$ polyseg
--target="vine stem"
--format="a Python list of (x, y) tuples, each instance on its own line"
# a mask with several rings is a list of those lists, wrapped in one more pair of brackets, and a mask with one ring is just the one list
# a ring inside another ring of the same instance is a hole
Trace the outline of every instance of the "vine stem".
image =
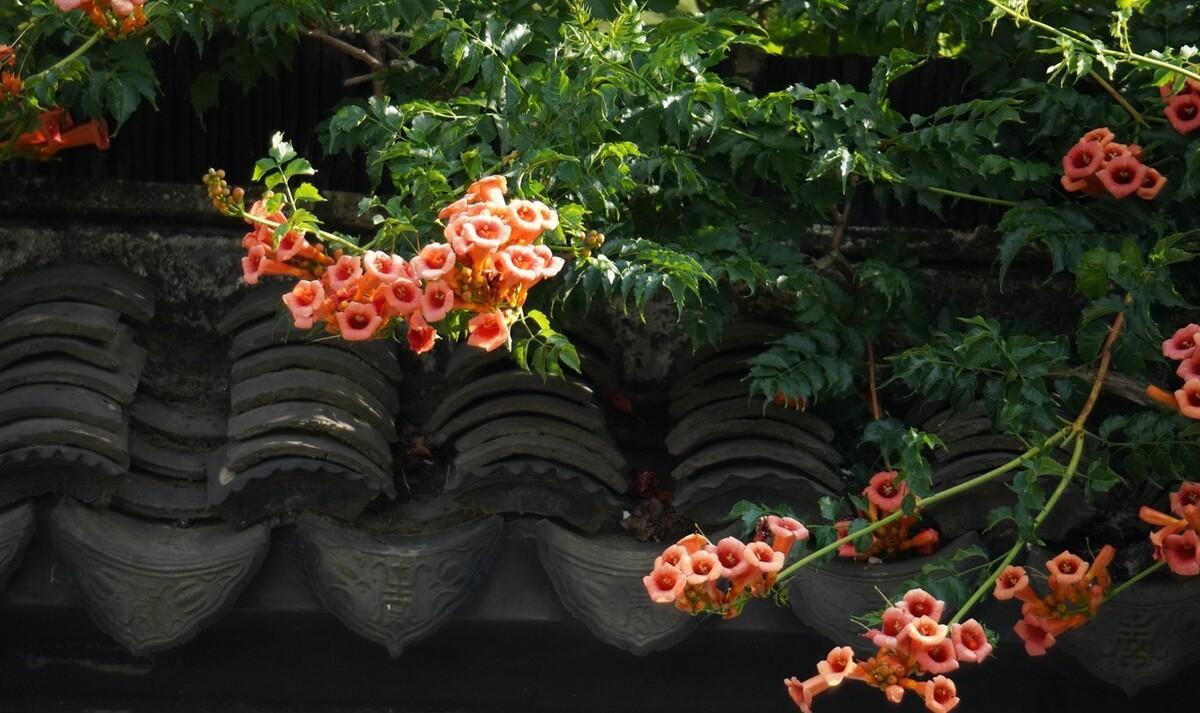
[[(1038, 456), (1072, 434), (1072, 426), (1067, 426), (1047, 438), (1042, 445), (1033, 447), (1010, 461), (972, 479), (933, 494), (925, 498), (918, 498), (916, 505), (918, 509), (955, 497), (997, 478), (1019, 467), (1027, 461)], [(862, 529), (850, 534), (812, 552), (781, 571), (777, 581), (782, 582), (792, 576), (801, 568), (837, 550), (840, 546), (879, 529), (900, 519), (904, 514), (903, 510), (898, 510)]]
[[(1125, 312), (1121, 311), (1114, 319), (1101, 350), (1101, 357), (1089, 396), (1077, 417), (1067, 429), (1074, 442), (1074, 449), (1063, 477), (1033, 522), (1032, 530), (1035, 534), (1062, 497), (1079, 468), (1086, 436), (1086, 423), (1097, 402), (1111, 363), (1111, 349), (1125, 325)], [(999, 565), (979, 586), (952, 618), (949, 623), (957, 623), (977, 604), (999, 575), (1015, 558), (1025, 542), (1019, 538)], [(1126, 294), (1124, 301), (1126, 305), (1132, 303), (1132, 294)], [(1130, 582), (1121, 586), (1129, 586)]]
[[(314, 232), (323, 241), (335, 243), (353, 252), (360, 253), (364, 252), (363, 248), (339, 236), (320, 229), (315, 229)], [(247, 212), (243, 212), (242, 217), (247, 220), (275, 229), (284, 224), (255, 216)]]
[[(1016, 542), (993, 571), (983, 580), (979, 586), (947, 623), (952, 624), (960, 622), (993, 586), (996, 579), (1014, 560), (1026, 542), (1018, 538)], [(1065, 492), (1070, 482), (1078, 470), (1085, 439), (1078, 433), (1072, 435), (1075, 445), (1064, 476), (1032, 524), (1034, 533), (1042, 525)]]
[(40, 71), (26, 79), (27, 82), (40, 77), (78, 59), (96, 44), (103, 36), (103, 31), (97, 31), (73, 51), (45, 69)]
[(873, 342), (867, 341), (868, 375), (870, 399), (870, 405), (872, 418), (877, 421), (883, 419), (883, 413), (878, 394), (876, 371), (876, 357)]
[(1022, 548), (1023, 542), (1018, 541), (1006, 554), (998, 565), (984, 580), (948, 622), (948, 626), (959, 623), (993, 586), (996, 579), (1007, 567), (1011, 565)]
[[(1182, 67), (1138, 53), (1114, 50), (1106, 46), (1099, 49), (1091, 48), (1093, 52), (1103, 55), (1117, 57), (1134, 62), (1148, 65), (1174, 72), (1195, 80), (1200, 81), (1200, 74)], [(1017, 23), (1024, 22), (1032, 26), (1084, 47), (1088, 47), (1077, 38), (1057, 28), (1022, 14), (997, 0), (988, 0), (989, 4), (1014, 18)]]
[[(1118, 313), (1111, 326), (1101, 349), (1100, 363), (1097, 368), (1091, 391), (1082, 409), (1072, 425), (1072, 431), (1077, 434), (1082, 434), (1088, 419), (1097, 402), (1105, 381), (1111, 362), (1111, 350), (1113, 345), (1123, 329), (1125, 322), (1125, 314), (1124, 310)], [(1128, 306), (1132, 303), (1132, 294), (1127, 293), (1124, 298), (1124, 304)]]
[(1111, 590), (1105, 597), (1106, 602), (1114, 598), (1138, 582), (1157, 571), (1166, 565), (1165, 560), (1160, 560), (1140, 572), (1121, 584)]
[(965, 193), (933, 186), (929, 186), (924, 189), (930, 192), (965, 200), (1004, 207), (1014, 207), (1018, 205), (1017, 202)]
[(383, 62), (367, 50), (340, 39), (321, 30), (313, 28), (305, 30), (303, 34), (342, 53), (367, 65), (376, 71), (383, 66)]
[(1144, 119), (1143, 115), (1134, 108), (1116, 88), (1093, 69), (1089, 71), (1089, 76), (1103, 88), (1134, 120), (1138, 124), (1144, 127), (1149, 127), (1148, 122)]

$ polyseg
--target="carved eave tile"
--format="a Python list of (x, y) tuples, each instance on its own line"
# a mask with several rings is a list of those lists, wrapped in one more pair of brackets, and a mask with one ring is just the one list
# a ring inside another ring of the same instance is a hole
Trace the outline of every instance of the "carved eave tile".
[(96, 367), (110, 371), (119, 371), (124, 363), (140, 350), (133, 342), (133, 329), (122, 322), (115, 328), (113, 339), (100, 341), (72, 336), (32, 336), (7, 342), (0, 349), (0, 368), (5, 368), (25, 360), (48, 355), (63, 356), (82, 361)]
[(682, 444), (691, 439), (691, 432), (711, 424), (737, 419), (768, 419), (785, 423), (808, 432), (821, 441), (830, 442), (834, 435), (832, 428), (822, 420), (810, 414), (773, 405), (765, 405), (761, 398), (748, 399), (743, 396), (715, 401), (695, 409), (681, 418), (673, 426), (667, 437), (668, 449), (673, 453), (683, 453)]
[(125, 471), (123, 466), (91, 450), (69, 446), (36, 446), (18, 448), (0, 454), (0, 507), (49, 493), (62, 493), (85, 502), (103, 504), (109, 501)]
[(331, 438), (363, 454), (380, 467), (390, 469), (392, 462), (391, 448), (385, 436), (365, 421), (346, 411), (330, 405), (311, 401), (286, 401), (260, 407), (232, 416), (228, 422), (227, 437), (242, 441), (278, 431), (295, 431)]
[(715, 467), (734, 467), (739, 464), (756, 465), (768, 462), (777, 464), (781, 467), (798, 471), (822, 483), (831, 490), (841, 490), (842, 481), (825, 462), (798, 447), (774, 440), (757, 438), (740, 438), (733, 440), (718, 442), (698, 450), (679, 463), (672, 472), (672, 477), (678, 481), (684, 481), (696, 474)]
[(820, 517), (819, 500), (823, 497), (836, 497), (840, 489), (835, 490), (798, 470), (777, 465), (757, 465), (734, 464), (716, 467), (694, 475), (677, 486), (672, 506), (691, 520), (704, 524), (717, 524), (731, 521), (730, 511), (739, 500), (772, 504), (785, 503), (804, 521)]
[(178, 443), (216, 444), (225, 440), (226, 419), (224, 414), (200, 409), (193, 403), (169, 403), (148, 394), (139, 392), (130, 408), (130, 414), (133, 424), (140, 429)]
[(377, 477), (324, 460), (300, 457), (280, 457), (266, 460), (244, 471), (236, 472), (217, 464), (210, 472), (207, 485), (208, 503), (217, 508), (223, 517), (241, 527), (274, 515), (307, 510), (328, 514), (342, 519), (353, 520), (381, 493), (395, 494), (390, 477), (383, 483)]
[[(1104, 605), (1103, 611), (1084, 627), (1059, 637), (1059, 645), (1098, 678), (1117, 684), (1130, 698), (1143, 688), (1161, 683), (1193, 667), (1200, 652), (1200, 577), (1181, 578), (1160, 575), (1142, 582)], [(1047, 560), (1051, 554), (1041, 551)]]
[(25, 339), (35, 339), (41, 337), (58, 338), (65, 337), (86, 340), (96, 343), (116, 342), (121, 336), (120, 332), (127, 329), (120, 324), (120, 313), (109, 308), (81, 302), (60, 301), (35, 304), (22, 308), (0, 320), (0, 346)]
[(202, 482), (160, 477), (132, 469), (122, 480), (112, 499), (112, 506), (125, 512), (146, 517), (173, 520), (192, 520), (213, 517), (213, 512), (209, 506), (206, 485)]
[(373, 392), (365, 385), (348, 378), (314, 369), (300, 368), (287, 368), (233, 382), (230, 393), (232, 413), (239, 414), (278, 403), (292, 401), (309, 401), (328, 404), (343, 409), (369, 423), (383, 434), (394, 433), (394, 420), (392, 414), (400, 407), (394, 389)]
[(128, 469), (130, 459), (128, 451), (128, 428), (123, 425), (118, 432), (110, 432), (103, 429), (80, 421), (57, 418), (30, 418), (0, 426), (0, 451), (7, 452), (23, 448), (68, 446), (92, 451)]
[(158, 476), (180, 480), (203, 482), (207, 476), (208, 462), (216, 449), (205, 450), (190, 452), (182, 450), (175, 444), (155, 435), (134, 430), (130, 433), (129, 444), (130, 458), (132, 465), (148, 473)]
[(91, 265), (65, 265), (6, 277), (0, 287), (0, 317), (4, 317), (27, 306), (43, 302), (65, 300), (84, 302), (111, 308), (139, 322), (148, 322), (155, 313), (155, 294), (150, 284), (141, 278), (120, 268)]
[(289, 283), (282, 281), (276, 282), (265, 282), (246, 290), (239, 300), (225, 311), (215, 325), (215, 330), (219, 336), (227, 337), (261, 320), (278, 317), (281, 321), (287, 318), (284, 316), (285, 308), (281, 298), (290, 290)]
[(570, 441), (582, 447), (620, 471), (626, 471), (628, 464), (619, 447), (607, 433), (589, 431), (569, 423), (533, 415), (501, 418), (478, 425), (454, 441), (454, 450), (461, 455), (493, 441), (511, 438), (515, 436), (536, 438), (549, 437)]
[(552, 395), (584, 405), (594, 403), (594, 395), (590, 387), (578, 380), (569, 378), (544, 380), (532, 373), (520, 371), (507, 371), (480, 377), (454, 390), (443, 399), (430, 417), (424, 429), (428, 431), (440, 431), (454, 415), (480, 403), (521, 393), (531, 393)]
[(670, 607), (656, 604), (647, 597), (642, 580), (655, 556), (661, 552), (661, 545), (640, 543), (618, 536), (590, 538), (578, 535), (548, 521), (541, 521), (537, 527), (539, 557), (565, 608), (581, 621), (601, 641), (638, 655), (669, 648), (685, 639), (702, 621), (702, 617), (694, 617)]
[(34, 506), (29, 502), (0, 513), (0, 591), (4, 588), (10, 576), (20, 563), (25, 548), (31, 539), (36, 528), (36, 515)]
[(130, 358), (122, 366), (121, 370), (113, 372), (70, 358), (44, 356), (24, 361), (0, 371), (0, 392), (32, 384), (66, 384), (98, 392), (122, 405), (127, 405), (132, 402), (145, 361), (145, 351), (139, 348), (130, 350)]
[(574, 441), (553, 436), (515, 433), (507, 437), (484, 442), (470, 449), (460, 450), (455, 460), (451, 476), (446, 484), (449, 489), (458, 487), (455, 477), (461, 473), (484, 470), (496, 464), (513, 460), (543, 460), (563, 465), (585, 474), (619, 494), (627, 493), (630, 488), (630, 480), (622, 470), (612, 466), (610, 460)]
[(112, 512), (95, 511), (66, 498), (55, 509), (50, 519), (56, 550), (72, 570), (86, 608), (98, 626), (135, 655), (144, 655), (182, 645), (229, 610), (264, 561), (269, 548), (271, 530), (263, 525), (238, 532), (226, 524), (201, 525), (185, 528), (139, 520)]
[(448, 475), (446, 493), (462, 506), (491, 514), (530, 514), (559, 519), (586, 531), (597, 531), (607, 522), (615, 522), (623, 504), (609, 489), (581, 471), (566, 465), (543, 459), (513, 459), (466, 470), (452, 467)]
[[(287, 318), (272, 317), (241, 327), (232, 338), (230, 354), (234, 359), (241, 359), (260, 351), (280, 345), (293, 344), (309, 344), (315, 340), (310, 331), (295, 329)], [(404, 379), (394, 342), (380, 340), (364, 342), (354, 342), (338, 339), (324, 339), (320, 344), (343, 351), (360, 358), (369, 364), (394, 383), (399, 383)]]
[(273, 346), (235, 361), (231, 369), (231, 380), (237, 383), (291, 369), (305, 369), (336, 377), (357, 387), (363, 393), (374, 395), (383, 405), (376, 408), (381, 415), (396, 411), (400, 406), (395, 386), (370, 364), (354, 354), (320, 343)]
[(302, 458), (325, 462), (338, 466), (361, 476), (355, 479), (361, 480), (377, 491), (381, 490), (391, 497), (396, 497), (389, 464), (387, 470), (356, 449), (329, 438), (298, 431), (278, 431), (243, 440), (231, 440), (226, 449), (218, 478), (223, 483), (230, 482), (225, 473), (242, 474), (252, 472), (258, 467), (279, 459)]
[(683, 398), (694, 391), (713, 383), (719, 383), (731, 380), (740, 381), (749, 373), (750, 367), (748, 360), (763, 350), (757, 350), (732, 353), (724, 353), (706, 360), (685, 372), (675, 379), (668, 392), (669, 400), (674, 401)]
[(599, 432), (605, 429), (604, 417), (599, 407), (592, 403), (585, 404), (544, 393), (515, 393), (466, 408), (453, 415), (444, 425), (429, 434), (428, 443), (436, 446), (464, 435), (485, 424), (500, 418), (538, 416), (571, 424), (592, 432)]
[(667, 443), (670, 454), (678, 456), (689, 455), (695, 451), (718, 442), (744, 437), (774, 440), (807, 451), (826, 463), (836, 465), (842, 462), (841, 454), (828, 442), (816, 436), (813, 431), (772, 419), (748, 417), (709, 422), (686, 431), (674, 431), (668, 436)]
[(33, 384), (14, 388), (0, 394), (0, 426), (29, 419), (69, 419), (103, 429), (110, 432), (116, 432), (126, 427), (127, 419), (124, 409), (118, 403), (98, 392), (61, 384)]
[(319, 516), (305, 514), (297, 524), (304, 546), (305, 571), (310, 589), (326, 609), (356, 633), (387, 648), (392, 657), (399, 656), (407, 645), (433, 634), (455, 610), (474, 593), (490, 565), (504, 527), (501, 517), (491, 517), (448, 529), (422, 534), (371, 534), (342, 526)]

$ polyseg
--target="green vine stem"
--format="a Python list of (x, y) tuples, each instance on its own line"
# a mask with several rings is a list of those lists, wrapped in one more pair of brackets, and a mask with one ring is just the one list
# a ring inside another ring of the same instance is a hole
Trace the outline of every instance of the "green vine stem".
[[(319, 229), (314, 230), (317, 237), (326, 242), (334, 243), (354, 253), (361, 253), (365, 252), (362, 247), (330, 232)], [(279, 227), (283, 224), (253, 215), (243, 211), (242, 216), (246, 220), (260, 224), (269, 227), (273, 230)]]
[(50, 66), (27, 78), (26, 82), (34, 80), (78, 59), (96, 44), (103, 36), (103, 31), (97, 31), (69, 54), (65, 56)]
[(1152, 57), (1129, 51), (1114, 50), (1094, 41), (1094, 44), (1084, 43), (1079, 38), (1050, 25), (1039, 21), (1008, 6), (999, 0), (988, 0), (989, 4), (1012, 17), (1017, 24), (1023, 22), (1098, 54), (1120, 58), (1132, 62), (1151, 66), (1170, 71), (1200, 82), (1200, 73)]
[[(1101, 349), (1100, 362), (1088, 397), (1076, 418), (1066, 430), (1074, 441), (1074, 449), (1063, 477), (1035, 519), (1032, 528), (1035, 534), (1062, 497), (1079, 468), (1086, 436), (1086, 423), (1096, 405), (1111, 363), (1111, 350), (1125, 324), (1125, 312), (1121, 311), (1115, 318)], [(975, 606), (993, 584), (997, 576), (1013, 561), (1025, 542), (1019, 537), (999, 566), (984, 580), (953, 617), (949, 623), (957, 623)], [(1132, 294), (1125, 294), (1124, 303), (1128, 306), (1132, 301)]]
[(1105, 602), (1109, 601), (1137, 583), (1165, 566), (1165, 560), (1160, 560), (1140, 572), (1111, 590), (1105, 597)]
[[(1008, 462), (974, 478), (926, 497), (917, 499), (916, 507), (920, 509), (960, 495), (1016, 469), (1029, 460), (1052, 448), (1072, 433), (1072, 426), (1067, 426), (1047, 438), (1042, 445), (1033, 447)], [(803, 567), (837, 550), (840, 546), (877, 530), (900, 519), (904, 514), (903, 510), (898, 510), (858, 531), (854, 532), (812, 552), (781, 571), (777, 579), (778, 583), (783, 583)]]
[[(981, 583), (950, 620), (948, 624), (959, 623), (993, 586), (996, 579), (1015, 559), (1025, 544), (1024, 540), (1019, 539), (1006, 554), (998, 565)], [(1064, 475), (1056, 488), (1033, 522), (1033, 533), (1042, 525), (1065, 492), (1069, 484), (1077, 472), (1083, 450), (1085, 439), (1079, 433), (1072, 436), (1075, 444), (1072, 455)]]
[(982, 598), (993, 588), (996, 577), (1012, 564), (1024, 544), (1020, 539), (1006, 554), (994, 570), (989, 573), (973, 593), (947, 623), (949, 625), (959, 623)]
[(1144, 127), (1150, 126), (1141, 113), (1134, 108), (1116, 88), (1093, 69), (1089, 71), (1089, 77), (1101, 86), (1134, 120), (1138, 124)]
[(933, 193), (964, 200), (1005, 207), (1014, 207), (1018, 205), (1017, 202), (965, 193), (942, 188), (934, 186), (929, 186), (924, 189)]

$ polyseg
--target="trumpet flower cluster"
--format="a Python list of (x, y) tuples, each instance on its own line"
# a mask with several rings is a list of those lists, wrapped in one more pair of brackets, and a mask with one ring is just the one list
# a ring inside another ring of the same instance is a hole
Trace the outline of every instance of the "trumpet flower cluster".
[(1164, 112), (1168, 120), (1176, 131), (1182, 135), (1186, 135), (1200, 127), (1200, 83), (1192, 79), (1187, 79), (1182, 89), (1175, 94), (1168, 85), (1160, 87), (1160, 93), (1165, 104)]
[(747, 544), (732, 536), (724, 538), (714, 545), (702, 533), (688, 535), (669, 547), (655, 560), (653, 571), (642, 579), (649, 597), (658, 604), (673, 604), (676, 608), (689, 613), (716, 613), (728, 618), (737, 617), (750, 597), (765, 597), (771, 590), (794, 544), (807, 539), (810, 533), (800, 522), (792, 518), (772, 515), (765, 518), (756, 532), (754, 541)]
[(8, 99), (17, 97), (23, 91), (23, 82), (20, 76), (15, 72), (11, 71), (16, 65), (16, 51), (9, 45), (0, 43), (0, 103)]
[(282, 299), (297, 329), (320, 329), (352, 342), (387, 337), (398, 324), (405, 323), (408, 346), (418, 355), (433, 349), (438, 335), (434, 325), (460, 310), (472, 315), (467, 321), (468, 344), (491, 351), (509, 343), (509, 326), (515, 321), (533, 286), (558, 274), (565, 262), (537, 241), (544, 232), (558, 227), (556, 211), (539, 202), (505, 199), (506, 182), (503, 176), (491, 176), (469, 185), (465, 196), (440, 211), (446, 242), (427, 243), (411, 259), (374, 249), (353, 255), (339, 248), (329, 252), (322, 243), (310, 243), (302, 232), (284, 230), (288, 218), (281, 208), (270, 214), (263, 199), (244, 212), (239, 208), (245, 193), (229, 188), (222, 171), (210, 171), (205, 180), (213, 205), (226, 214), (241, 214), (253, 228), (243, 237), (243, 280), (252, 285), (265, 275), (284, 275), (300, 278)]
[(1200, 482), (1183, 482), (1177, 491), (1170, 494), (1170, 515), (1144, 505), (1138, 515), (1144, 521), (1159, 528), (1150, 534), (1150, 539), (1155, 549), (1155, 559), (1164, 562), (1174, 574), (1185, 576), (1200, 576)]
[(1134, 194), (1144, 200), (1153, 200), (1166, 185), (1167, 179), (1157, 170), (1142, 163), (1142, 148), (1136, 144), (1123, 144), (1115, 141), (1115, 135), (1109, 129), (1102, 127), (1087, 132), (1062, 158), (1063, 175), (1060, 182), (1064, 190), (1096, 196), (1106, 193), (1119, 200)]
[(96, 27), (112, 38), (120, 38), (136, 32), (145, 26), (147, 21), (143, 7), (147, 0), (54, 0), (61, 12), (71, 12), (78, 9), (82, 11)]
[[(13, 153), (29, 158), (45, 160), (66, 149), (93, 146), (100, 150), (107, 150), (109, 146), (108, 126), (104, 120), (92, 120), (77, 126), (68, 112), (62, 108), (55, 108), (40, 114), (38, 127), (31, 131), (19, 134), (12, 147)], [(0, 148), (6, 148), (6, 142), (0, 142)]]
[(1197, 337), (1200, 332), (1200, 325), (1189, 324), (1175, 331), (1172, 337), (1163, 342), (1162, 347), (1164, 357), (1179, 362), (1176, 373), (1184, 382), (1180, 389), (1174, 392), (1177, 408), (1184, 416), (1194, 419), (1200, 419), (1200, 350), (1197, 350)]
[(878, 649), (874, 655), (861, 661), (855, 659), (853, 649), (848, 646), (834, 648), (825, 659), (817, 664), (817, 674), (803, 681), (793, 676), (784, 682), (790, 697), (802, 712), (809, 713), (815, 696), (837, 687), (847, 680), (858, 681), (881, 690), (890, 702), (899, 703), (909, 691), (917, 694), (931, 713), (947, 713), (959, 704), (955, 682), (945, 675), (958, 669), (961, 663), (982, 663), (991, 653), (993, 646), (984, 627), (973, 618), (962, 623), (941, 624), (946, 604), (920, 588), (906, 592), (902, 600), (884, 611), (880, 628), (869, 630), (865, 635)]
[[(905, 516), (874, 531), (869, 549), (860, 552), (851, 541), (839, 546), (838, 555), (846, 559), (865, 560), (873, 558), (883, 559), (892, 558), (910, 551), (924, 556), (933, 553), (939, 540), (938, 532), (930, 528), (912, 534), (912, 530), (919, 520), (917, 516)], [(862, 493), (867, 499), (868, 509), (859, 513), (870, 522), (874, 522), (900, 510), (908, 491), (906, 484), (898, 480), (898, 474), (894, 471), (882, 471), (874, 475)], [(846, 537), (850, 533), (851, 520), (843, 520), (835, 523), (838, 539)]]
[(15, 69), (17, 65), (17, 49), (7, 44), (0, 44), (0, 119), (7, 128), (7, 137), (0, 141), (0, 153), (38, 160), (46, 160), (67, 149), (90, 146), (106, 151), (110, 145), (107, 123), (102, 120), (93, 120), (77, 125), (69, 113), (63, 107), (55, 107), (38, 113), (36, 127), (25, 131), (36, 109), (30, 94), (28, 103), (21, 98), (26, 88), (24, 80)]
[(1013, 629), (1024, 642), (1026, 652), (1031, 656), (1043, 655), (1055, 644), (1057, 636), (1086, 624), (1098, 610), (1111, 586), (1111, 578), (1107, 569), (1116, 551), (1111, 545), (1105, 545), (1090, 564), (1078, 556), (1066, 551), (1046, 562), (1047, 581), (1050, 593), (1041, 597), (1031, 588), (1029, 573), (1021, 566), (1009, 566), (1000, 573), (996, 580), (993, 595), (998, 600), (1021, 600), (1023, 617)]

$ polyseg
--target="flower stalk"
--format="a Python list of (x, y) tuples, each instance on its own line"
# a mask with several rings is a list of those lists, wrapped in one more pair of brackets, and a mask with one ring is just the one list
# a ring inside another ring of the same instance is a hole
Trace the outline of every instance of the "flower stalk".
[[(1078, 470), (1081, 461), (1086, 434), (1086, 423), (1097, 402), (1111, 363), (1111, 349), (1125, 325), (1125, 314), (1123, 310), (1115, 318), (1102, 347), (1100, 360), (1089, 396), (1079, 414), (1069, 428), (1070, 439), (1074, 441), (1074, 447), (1064, 475), (1035, 519), (1032, 530), (1035, 534), (1061, 499)], [(996, 579), (1015, 559), (1026, 542), (1019, 538), (993, 571), (983, 581), (951, 619), (950, 623), (957, 623), (968, 613), (993, 586)], [(1146, 574), (1146, 572), (1110, 593), (1110, 597)], [(1132, 295), (1126, 294), (1125, 304), (1131, 304)]]
[(1014, 207), (1018, 205), (1018, 202), (965, 193), (961, 192), (934, 186), (929, 186), (924, 189), (933, 193), (963, 200), (1004, 207)]
[[(1073, 427), (1067, 426), (1048, 437), (1042, 445), (1033, 447), (1010, 461), (969, 480), (926, 497), (917, 499), (917, 509), (931, 506), (939, 502), (958, 496), (1008, 473), (1053, 447), (1071, 434)], [(784, 582), (803, 567), (835, 551), (840, 547), (860, 537), (871, 533), (904, 517), (904, 510), (898, 510), (863, 528), (820, 548), (805, 556), (786, 568), (779, 574), (778, 581)]]
[[(337, 235), (321, 229), (314, 229), (315, 235), (323, 241), (333, 243), (353, 253), (360, 254), (365, 252), (363, 248), (350, 241)], [(245, 210), (240, 216), (246, 220), (262, 225), (274, 230), (284, 224), (254, 215)]]
[(1122, 94), (1110, 83), (1094, 70), (1089, 70), (1089, 77), (1103, 88), (1134, 120), (1138, 124), (1144, 127), (1150, 126), (1142, 114), (1134, 108)]
[(35, 80), (73, 62), (81, 57), (97, 43), (104, 35), (104, 31), (97, 31), (86, 40), (78, 47), (70, 53), (48, 67), (28, 77), (25, 81), (28, 82)]
[(1115, 587), (1109, 592), (1105, 598), (1106, 602), (1111, 600), (1121, 593), (1162, 568), (1167, 565), (1165, 560), (1161, 560), (1151, 565), (1121, 584)]

